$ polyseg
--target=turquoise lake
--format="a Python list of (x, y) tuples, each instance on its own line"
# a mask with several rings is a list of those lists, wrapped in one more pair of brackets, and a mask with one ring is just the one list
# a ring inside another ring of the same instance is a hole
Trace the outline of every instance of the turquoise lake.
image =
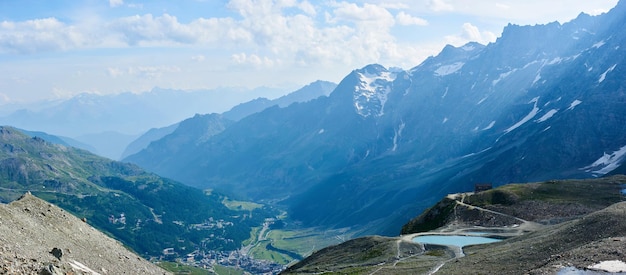
[(502, 241), (499, 239), (489, 238), (485, 237), (475, 236), (446, 235), (425, 235), (413, 238), (414, 242), (429, 244), (447, 245), (451, 245), (455, 246), (462, 247), (469, 245), (484, 244)]

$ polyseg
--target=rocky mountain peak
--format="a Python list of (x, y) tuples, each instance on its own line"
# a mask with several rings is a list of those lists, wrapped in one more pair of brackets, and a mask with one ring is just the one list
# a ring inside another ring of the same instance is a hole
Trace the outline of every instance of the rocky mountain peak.
[(397, 72), (391, 72), (381, 65), (373, 64), (356, 71), (359, 81), (355, 88), (353, 95), (354, 106), (357, 113), (363, 117), (374, 116), (383, 116), (385, 104), (387, 100), (387, 95), (392, 91), (392, 82), (396, 79)]

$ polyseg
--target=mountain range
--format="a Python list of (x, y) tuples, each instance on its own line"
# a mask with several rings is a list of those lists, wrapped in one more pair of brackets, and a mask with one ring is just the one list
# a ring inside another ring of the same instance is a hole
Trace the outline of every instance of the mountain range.
[[(237, 121), (245, 117), (259, 112), (267, 108), (274, 106), (284, 107), (296, 102), (306, 102), (323, 96), (327, 96), (336, 87), (335, 83), (318, 80), (295, 91), (288, 94), (272, 100), (262, 97), (236, 105), (228, 111), (222, 113), (222, 117), (226, 120)], [(122, 159), (138, 152), (147, 147), (153, 141), (161, 139), (175, 131), (178, 127), (180, 123), (176, 123), (169, 126), (151, 129), (129, 144), (122, 154)], [(182, 129), (177, 131), (193, 137), (194, 133), (186, 133), (187, 130), (195, 131), (191, 129)], [(203, 131), (201, 125), (196, 131)], [(199, 135), (203, 135), (203, 133), (196, 133)]]
[(24, 129), (40, 131), (55, 135), (71, 137), (91, 146), (95, 149), (94, 153), (114, 159), (119, 159), (125, 147), (139, 135), (151, 128), (174, 124), (197, 113), (216, 112), (220, 113), (229, 110), (232, 106), (260, 97), (274, 98), (285, 93), (284, 88), (272, 88), (262, 87), (254, 89), (224, 87), (208, 90), (178, 90), (157, 88), (141, 93), (124, 92), (119, 94), (105, 95), (85, 93), (66, 99), (3, 106), (0, 118), (0, 125), (10, 125)]
[[(124, 159), (151, 171), (199, 188), (211, 188), (256, 201), (269, 201), (286, 208), (292, 218), (307, 226), (350, 228), (353, 232), (395, 235), (402, 224), (446, 194), (472, 190), (476, 183), (488, 182), (496, 186), (512, 182), (524, 182), (563, 178), (585, 178), (601, 176), (620, 166), (626, 153), (626, 102), (624, 70), (626, 53), (626, 1), (621, 1), (609, 12), (594, 17), (583, 13), (570, 22), (530, 26), (508, 25), (496, 42), (485, 45), (470, 43), (460, 47), (446, 46), (439, 54), (408, 70), (390, 69), (374, 64), (355, 70), (345, 77), (329, 96), (287, 106), (274, 106), (227, 124), (218, 117), (213, 117), (213, 125), (199, 122), (194, 130), (177, 129), (169, 135), (193, 135), (184, 139), (154, 142), (145, 149)], [(206, 115), (190, 119), (207, 120)]]

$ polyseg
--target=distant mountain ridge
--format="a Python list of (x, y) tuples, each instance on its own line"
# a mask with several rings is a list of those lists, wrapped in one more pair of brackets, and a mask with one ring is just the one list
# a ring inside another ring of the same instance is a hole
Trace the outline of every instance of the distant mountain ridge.
[(309, 101), (317, 98), (321, 96), (328, 96), (334, 89), (337, 85), (331, 82), (318, 80), (305, 86), (300, 89), (278, 98), (272, 100), (265, 98), (258, 98), (248, 102), (242, 103), (221, 114), (226, 118), (232, 120), (237, 121), (252, 114), (257, 113), (265, 109), (276, 105), (280, 107), (286, 107), (293, 103), (300, 103)]
[[(288, 106), (294, 103), (301, 103), (310, 101), (323, 96), (328, 96), (337, 85), (331, 82), (318, 80), (300, 89), (286, 95), (273, 100), (265, 98), (258, 98), (254, 100), (239, 104), (228, 111), (221, 114), (223, 121), (217, 123), (222, 123), (226, 121), (238, 121), (248, 116), (262, 111), (273, 106), (284, 107)], [(210, 136), (218, 133), (209, 125), (204, 122), (193, 122), (194, 119), (202, 120), (208, 116), (217, 115), (213, 114), (204, 115), (196, 114), (195, 116), (184, 121), (186, 124), (195, 123), (204, 125), (207, 127), (197, 129), (187, 126), (183, 129), (178, 129), (178, 123), (166, 127), (153, 129), (149, 131), (130, 144), (122, 155), (122, 159), (126, 158), (148, 147), (151, 142), (158, 140), (162, 138), (173, 139), (165, 136), (173, 133), (178, 136), (186, 136), (193, 139), (194, 134), (198, 141), (192, 143), (197, 143), (204, 140), (207, 135)], [(164, 150), (161, 147), (164, 143), (159, 143), (151, 146), (148, 150)], [(170, 145), (175, 146), (171, 140)], [(185, 144), (178, 141), (181, 145)]]
[(472, 43), (459, 47), (448, 46), (438, 55), (409, 70), (393, 70), (374, 64), (352, 72), (344, 78), (329, 96), (281, 108), (271, 107), (236, 122), (204, 142), (183, 145), (189, 154), (157, 155), (145, 150), (126, 159), (150, 170), (193, 186), (217, 188), (256, 200), (274, 200), (288, 207), (291, 217), (309, 226), (349, 227), (364, 233), (395, 234), (400, 225), (447, 193), (472, 190), (475, 183), (490, 182), (497, 186), (505, 183), (536, 181), (557, 178), (583, 178), (603, 175), (623, 162), (626, 142), (626, 82), (624, 70), (626, 63), (626, 1), (621, 1), (610, 12), (597, 16), (581, 14), (571, 22), (531, 26), (508, 25), (498, 40), (486, 46)]

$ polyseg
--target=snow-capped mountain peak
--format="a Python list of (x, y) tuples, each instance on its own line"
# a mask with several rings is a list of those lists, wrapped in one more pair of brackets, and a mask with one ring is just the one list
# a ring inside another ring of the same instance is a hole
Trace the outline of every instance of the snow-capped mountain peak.
[(397, 71), (391, 72), (384, 67), (379, 65), (370, 65), (360, 70), (356, 71), (359, 79), (359, 83), (355, 88), (353, 95), (354, 105), (357, 113), (363, 117), (374, 116), (382, 116), (384, 113), (384, 107), (387, 100), (387, 95), (392, 89), (392, 84), (396, 77), (398, 72)]

